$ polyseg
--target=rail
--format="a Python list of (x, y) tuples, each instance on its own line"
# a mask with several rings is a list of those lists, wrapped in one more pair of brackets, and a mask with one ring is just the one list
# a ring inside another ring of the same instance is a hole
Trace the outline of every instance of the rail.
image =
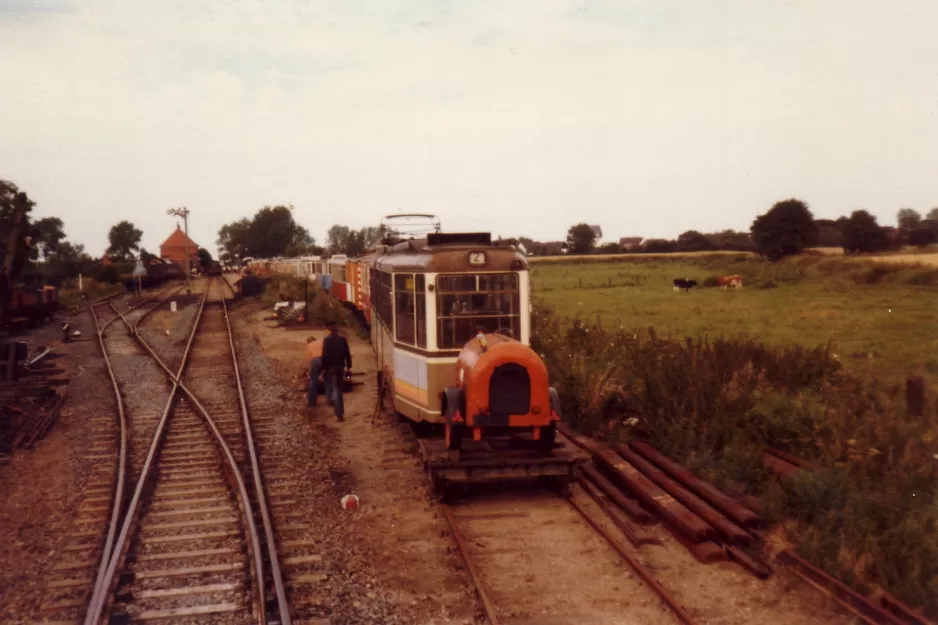
[[(94, 588), (98, 589), (103, 582), (108, 557), (112, 550), (123, 500), (127, 468), (127, 422), (123, 398), (104, 342), (104, 332), (119, 315), (112, 300), (119, 295), (112, 295), (88, 302), (88, 307), (94, 321), (98, 343), (117, 402), (120, 440), (118, 465), (115, 490), (112, 496), (112, 507), (110, 520), (101, 559), (95, 579)], [(117, 314), (109, 320), (102, 326), (94, 307), (108, 303)], [(148, 298), (131, 307), (127, 312), (131, 312), (160, 298), (166, 291)]]
[[(233, 333), (230, 323), (227, 305), (222, 297), (222, 303), (234, 370), (247, 446), (247, 453), (250, 460), (256, 497), (266, 537), (271, 571), (279, 608), (281, 625), (291, 625), (292, 621), (289, 611), (289, 606), (286, 596), (281, 568), (277, 551), (274, 533), (263, 485), (253, 435), (253, 431), (242, 383)], [(227, 280), (221, 279), (227, 284)]]
[(141, 338), (136, 324), (131, 324), (122, 313), (114, 309), (131, 332), (133, 337), (164, 371), (170, 379), (173, 386), (154, 435), (132, 497), (125, 514), (120, 533), (115, 544), (103, 578), (95, 586), (84, 625), (97, 625), (101, 620), (107, 599), (116, 580), (117, 569), (129, 544), (129, 536), (137, 521), (141, 510), (140, 505), (143, 491), (164, 437), (177, 392), (181, 391), (192, 404), (208, 425), (227, 462), (231, 476), (235, 481), (244, 520), (249, 535), (257, 597), (255, 604), (257, 624), (267, 623), (264, 596), (264, 568), (258, 532), (251, 512), (252, 508), (244, 481), (231, 450), (215, 422), (204, 407), (181, 380), (187, 366), (193, 343), (197, 334), (209, 288), (200, 300), (193, 325), (178, 372), (174, 374), (146, 341)]

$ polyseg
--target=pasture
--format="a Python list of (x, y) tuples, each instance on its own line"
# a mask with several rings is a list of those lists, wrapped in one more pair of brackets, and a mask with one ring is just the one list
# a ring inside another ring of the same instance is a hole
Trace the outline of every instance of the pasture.
[[(779, 522), (776, 538), (793, 545), (810, 561), (868, 593), (881, 586), (934, 617), (938, 612), (938, 539), (934, 531), (938, 518), (931, 494), (938, 479), (938, 395), (938, 266), (851, 260), (818, 253), (773, 264), (746, 254), (722, 254), (534, 264), (531, 270), (535, 300), (532, 345), (544, 357), (559, 392), (564, 419), (583, 432), (626, 440), (638, 431), (665, 453), (732, 494), (746, 492), (760, 498), (769, 517)], [(816, 468), (782, 482), (771, 477), (761, 463), (766, 444), (811, 461)], [(931, 386), (921, 416), (909, 416), (902, 381), (923, 367)], [(739, 290), (708, 287), (674, 293), (673, 282), (677, 277), (711, 285), (717, 276), (740, 274), (745, 285)]]
[[(562, 315), (593, 323), (598, 317), (605, 325), (647, 329), (671, 336), (752, 338), (775, 347), (798, 344), (810, 347), (831, 343), (834, 352), (849, 371), (896, 381), (924, 366), (925, 372), (938, 375), (938, 266), (928, 266), (937, 256), (917, 256), (923, 265), (885, 264), (810, 255), (774, 264), (744, 253), (688, 255), (631, 255), (605, 261), (536, 263), (531, 265), (533, 295)], [(742, 290), (705, 287), (674, 293), (674, 278), (696, 279), (699, 284), (724, 274), (740, 274), (745, 281)]]

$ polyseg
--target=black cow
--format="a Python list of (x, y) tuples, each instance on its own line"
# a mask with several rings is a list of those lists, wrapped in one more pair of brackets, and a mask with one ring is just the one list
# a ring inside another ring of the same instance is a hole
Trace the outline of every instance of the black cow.
[(673, 282), (675, 292), (679, 292), (679, 289), (684, 289), (686, 293), (692, 288), (697, 286), (696, 280), (679, 279), (675, 279)]

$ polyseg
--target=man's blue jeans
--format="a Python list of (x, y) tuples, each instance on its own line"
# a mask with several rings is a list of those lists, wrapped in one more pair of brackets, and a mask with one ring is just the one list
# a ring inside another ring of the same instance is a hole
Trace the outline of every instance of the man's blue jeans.
[(340, 420), (344, 418), (344, 406), (342, 389), (343, 373), (343, 369), (340, 367), (332, 369), (326, 371), (325, 378), (325, 390), (327, 399), (333, 406), (336, 417)]
[[(313, 358), (310, 363), (309, 375), (310, 379), (307, 394), (307, 404), (309, 408), (316, 404), (318, 393), (318, 380), (322, 366), (321, 358)], [(328, 386), (327, 388), (327, 398), (328, 396)]]

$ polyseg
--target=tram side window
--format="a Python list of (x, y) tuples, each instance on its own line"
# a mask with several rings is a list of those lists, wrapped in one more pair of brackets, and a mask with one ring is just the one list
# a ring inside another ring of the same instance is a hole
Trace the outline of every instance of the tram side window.
[(415, 344), (416, 333), (415, 282), (413, 274), (394, 274), (394, 289), (396, 320), (395, 336), (398, 341), (410, 344)]
[(372, 283), (374, 286), (374, 305), (380, 319), (384, 322), (386, 326), (390, 327), (393, 319), (392, 313), (391, 296), (391, 281), (390, 274), (373, 269), (374, 273)]
[(426, 348), (427, 344), (426, 294), (425, 276), (419, 273), (415, 278), (416, 312), (416, 343), (418, 347)]
[(489, 332), (501, 332), (520, 340), (520, 297), (517, 273), (439, 276), (437, 280), (438, 348), (443, 349), (460, 348), (476, 334), (476, 329), (481, 326)]

